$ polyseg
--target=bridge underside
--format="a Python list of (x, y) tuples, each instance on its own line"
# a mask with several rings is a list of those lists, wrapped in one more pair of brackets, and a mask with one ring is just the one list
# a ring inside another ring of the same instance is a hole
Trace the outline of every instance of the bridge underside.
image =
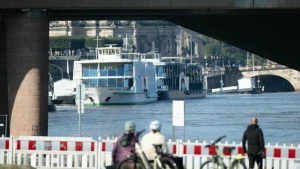
[(259, 86), (264, 88), (264, 92), (291, 92), (295, 91), (295, 89), (293, 85), (287, 80), (279, 76), (271, 75), (262, 75), (260, 76), (256, 76), (252, 77), (255, 78), (255, 84), (258, 85), (257, 80), (259, 80), (260, 81)]
[(105, 10), (75, 10), (50, 10), (50, 19), (55, 20), (67, 20), (112, 19), (132, 19), (136, 20), (141, 19), (157, 19), (166, 20), (189, 29), (214, 38), (225, 42), (229, 44), (251, 52), (263, 57), (297, 70), (300, 70), (300, 62), (295, 61), (299, 58), (298, 41), (300, 38), (300, 25), (296, 24), (298, 19), (300, 18), (300, 10), (294, 9), (210, 9), (175, 9), (171, 10), (157, 9), (147, 9), (143, 10), (139, 9), (133, 10), (135, 9), (128, 10), (124, 9), (120, 10), (115, 9)]

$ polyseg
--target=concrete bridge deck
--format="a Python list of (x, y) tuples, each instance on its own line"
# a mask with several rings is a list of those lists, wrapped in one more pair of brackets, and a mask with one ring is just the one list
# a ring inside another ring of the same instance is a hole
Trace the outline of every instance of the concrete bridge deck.
[(294, 69), (300, 70), (299, 53), (300, 25), (295, 24), (300, 18), (300, 1), (296, 0), (203, 0), (199, 1), (191, 0), (172, 0), (168, 1), (154, 0), (142, 0), (138, 1), (132, 0), (125, 1), (121, 0), (49, 0), (45, 1), (33, 0), (3, 0), (0, 4), (0, 93), (0, 106), (1, 114), (9, 114), (10, 134), (19, 135), (47, 135), (48, 119), (47, 104), (48, 58), (49, 36), (49, 20), (69, 20), (107, 19), (162, 19), (225, 42)]
[(46, 1), (26, 0), (21, 1), (17, 0), (5, 0), (5, 3), (1, 3), (0, 8), (42, 8), (79, 9), (96, 9), (105, 9), (109, 8), (118, 9), (126, 8), (137, 9), (176, 9), (180, 8), (182, 9), (187, 8), (191, 9), (202, 8), (226, 8), (230, 9), (237, 8), (300, 8), (300, 2), (296, 0), (233, 0), (203, 0), (199, 1), (189, 0), (174, 0), (168, 1), (154, 0), (150, 1), (146, 0), (141, 0), (137, 1), (133, 0), (124, 1), (120, 0), (113, 0), (109, 1), (103, 0), (62, 0), (50, 0)]

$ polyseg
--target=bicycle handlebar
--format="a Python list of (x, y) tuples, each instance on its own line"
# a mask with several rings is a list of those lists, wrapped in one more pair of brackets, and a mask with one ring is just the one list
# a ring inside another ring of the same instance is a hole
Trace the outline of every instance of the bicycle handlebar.
[(137, 139), (140, 135), (141, 134), (146, 130), (144, 129), (142, 130), (136, 133), (138, 134), (136, 135), (137, 137)]
[(226, 137), (226, 135), (225, 135), (223, 136), (222, 136), (215, 140), (212, 144), (206, 146), (204, 147), (209, 147), (210, 145), (214, 145), (220, 141), (222, 139)]

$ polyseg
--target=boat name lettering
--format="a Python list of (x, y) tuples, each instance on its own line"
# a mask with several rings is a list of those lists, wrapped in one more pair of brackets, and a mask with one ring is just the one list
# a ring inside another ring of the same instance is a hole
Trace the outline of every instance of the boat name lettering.
[(121, 88), (109, 88), (109, 90), (121, 90)]

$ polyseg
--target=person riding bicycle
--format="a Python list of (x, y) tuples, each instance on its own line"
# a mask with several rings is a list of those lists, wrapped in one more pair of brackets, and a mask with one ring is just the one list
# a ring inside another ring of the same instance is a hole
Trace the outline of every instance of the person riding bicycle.
[(138, 139), (136, 136), (135, 128), (135, 124), (131, 121), (127, 121), (125, 124), (125, 132), (118, 136), (117, 140), (113, 147), (112, 154), (113, 163), (116, 164), (125, 158), (126, 158), (126, 156), (132, 153), (135, 149), (135, 142), (139, 140)]
[(155, 120), (151, 122), (149, 126), (151, 131), (143, 136), (141, 142), (141, 146), (148, 160), (155, 160), (153, 159), (157, 156), (155, 148), (153, 145), (153, 144), (158, 145), (158, 144), (162, 145), (162, 149), (163, 153), (168, 153), (168, 150), (165, 137), (160, 133), (161, 128), (161, 124), (160, 121), (156, 120)]

